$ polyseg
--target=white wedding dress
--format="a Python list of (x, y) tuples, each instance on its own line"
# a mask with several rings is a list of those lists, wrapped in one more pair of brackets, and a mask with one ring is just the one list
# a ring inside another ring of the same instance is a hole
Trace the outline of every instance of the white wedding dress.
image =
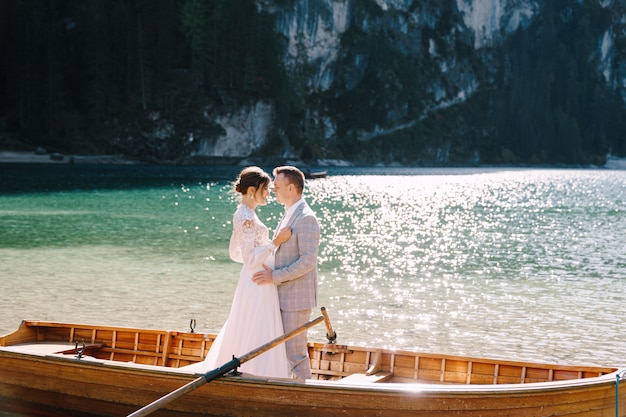
[[(273, 245), (270, 241), (268, 229), (258, 218), (255, 212), (244, 204), (239, 204), (233, 219), (233, 230), (229, 247), (229, 254), (234, 261), (243, 263), (228, 319), (220, 331), (209, 352), (202, 366), (202, 372), (207, 372), (220, 366), (236, 357), (239, 357), (284, 334), (280, 310), (276, 285), (257, 285), (252, 280), (253, 273), (263, 269), (262, 263), (273, 269), (274, 264)], [(283, 343), (242, 364), (239, 371), (261, 376), (278, 377), (289, 377), (289, 366)]]

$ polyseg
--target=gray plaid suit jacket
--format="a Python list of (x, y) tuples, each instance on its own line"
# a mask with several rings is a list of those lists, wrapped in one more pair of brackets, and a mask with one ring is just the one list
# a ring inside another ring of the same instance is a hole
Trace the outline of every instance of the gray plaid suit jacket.
[(314, 212), (306, 203), (299, 206), (287, 225), (291, 227), (292, 235), (289, 240), (282, 244), (275, 253), (275, 268), (272, 274), (273, 280), (278, 289), (280, 308), (286, 311), (294, 311), (314, 308), (317, 304), (317, 293), (318, 289), (317, 274), (317, 268), (318, 248), (320, 240), (320, 231), (318, 222)]

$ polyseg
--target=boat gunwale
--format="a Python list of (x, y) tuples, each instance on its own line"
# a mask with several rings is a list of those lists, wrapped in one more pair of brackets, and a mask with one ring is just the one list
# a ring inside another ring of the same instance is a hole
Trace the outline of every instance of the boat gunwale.
[[(449, 384), (380, 382), (376, 383), (337, 383), (339, 381), (307, 379), (306, 381), (286, 378), (267, 378), (254, 375), (244, 374), (236, 376), (226, 375), (213, 381), (218, 383), (233, 384), (261, 385), (267, 387), (283, 388), (305, 390), (315, 389), (334, 392), (361, 392), (371, 394), (426, 394), (434, 396), (441, 396), (452, 395), (457, 396), (494, 395), (492, 396), (534, 394), (538, 392), (549, 394), (586, 388), (592, 388), (603, 389), (609, 386), (615, 386), (617, 375), (626, 371), (626, 367), (611, 373), (595, 377), (556, 381), (537, 382), (521, 384)], [(123, 373), (137, 373), (158, 375), (167, 378), (181, 378), (181, 385), (194, 379), (202, 377), (204, 374), (178, 368), (122, 362), (95, 358), (88, 360), (77, 359), (70, 355), (52, 354), (43, 355), (17, 352), (4, 350), (0, 346), (0, 356), (13, 356), (20, 359), (32, 358), (43, 362), (60, 363), (66, 366), (79, 367), (89, 367), (114, 370)], [(626, 384), (626, 380), (620, 380), (620, 385)]]
[[(546, 393), (595, 386), (602, 388), (608, 385), (615, 385), (617, 376), (626, 370), (617, 368), (614, 372), (594, 377), (565, 380), (525, 383), (503, 384), (456, 384), (396, 382), (344, 382), (329, 380), (318, 380), (314, 379), (300, 380), (285, 378), (271, 378), (245, 374), (235, 376), (227, 374), (217, 380), (223, 383), (247, 384), (305, 389), (315, 388), (325, 390), (376, 393), (387, 394), (426, 393), (430, 395), (479, 395), (526, 394), (538, 392)], [(105, 368), (120, 372), (157, 374), (163, 376), (180, 378), (182, 384), (205, 375), (192, 370), (158, 365), (142, 364), (95, 358), (89, 356), (78, 359), (73, 355), (57, 353), (40, 353), (14, 350), (0, 345), (0, 356), (11, 357), (24, 360), (36, 360), (52, 364), (59, 363), (69, 366)], [(21, 344), (25, 347), (31, 344)]]
[[(605, 374), (614, 373), (619, 367), (591, 365), (567, 365), (543, 362), (533, 362), (517, 360), (501, 359), (444, 354), (403, 350), (375, 348), (374, 347), (338, 344), (331, 344), (309, 341), (309, 347), (322, 352), (328, 352), (350, 350), (357, 350), (373, 352), (378, 350), (384, 353), (399, 355), (419, 356), (421, 358), (439, 358), (449, 360), (458, 360), (462, 361), (515, 366), (530, 366), (544, 369), (581, 371), (586, 372), (605, 372)], [(39, 327), (50, 328), (84, 328), (109, 331), (116, 330), (149, 334), (176, 335), (202, 335), (206, 339), (214, 339), (217, 334), (203, 332), (191, 333), (186, 331), (154, 329), (113, 325), (101, 325), (81, 323), (49, 321), (33, 320), (23, 320), (19, 327), (14, 331), (5, 335), (0, 335), (0, 348), (8, 345), (3, 344), (4, 340), (20, 333), (26, 328), (35, 328)], [(46, 341), (23, 342), (22, 344), (45, 344)]]

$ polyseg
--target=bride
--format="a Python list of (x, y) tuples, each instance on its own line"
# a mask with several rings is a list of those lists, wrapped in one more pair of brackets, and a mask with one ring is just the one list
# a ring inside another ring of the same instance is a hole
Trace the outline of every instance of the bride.
[[(255, 209), (258, 205), (266, 205), (269, 194), (270, 176), (259, 167), (247, 167), (240, 172), (234, 190), (241, 195), (241, 202), (233, 216), (233, 229), (229, 246), (229, 253), (232, 260), (243, 264), (228, 318), (212, 345), (202, 366), (203, 373), (220, 366), (236, 357), (243, 355), (284, 334), (280, 311), (276, 285), (256, 285), (252, 280), (253, 273), (263, 269), (262, 263), (273, 269), (275, 248), (290, 238), (291, 234), (290, 228), (283, 229), (270, 241), (268, 228), (261, 222), (256, 214)], [(283, 343), (240, 365), (240, 370), (254, 375), (276, 377), (289, 377), (289, 367)]]

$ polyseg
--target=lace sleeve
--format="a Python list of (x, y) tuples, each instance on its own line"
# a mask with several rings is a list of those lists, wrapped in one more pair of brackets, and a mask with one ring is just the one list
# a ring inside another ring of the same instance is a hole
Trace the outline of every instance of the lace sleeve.
[(233, 223), (233, 232), (229, 247), (230, 258), (237, 262), (243, 263), (245, 267), (256, 269), (260, 269), (262, 264), (276, 246), (271, 241), (264, 244), (259, 244), (262, 240), (260, 225), (257, 224), (254, 219), (247, 216), (236, 216)]

